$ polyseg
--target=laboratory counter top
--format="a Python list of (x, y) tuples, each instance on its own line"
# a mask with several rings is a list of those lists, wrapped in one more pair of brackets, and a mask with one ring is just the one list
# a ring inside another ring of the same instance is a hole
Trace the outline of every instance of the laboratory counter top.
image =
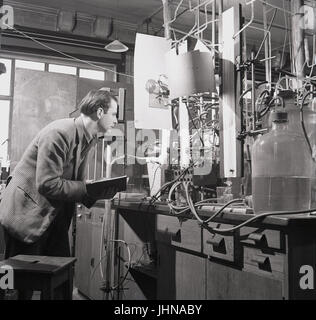
[[(172, 213), (167, 203), (157, 201), (152, 204), (147, 200), (137, 200), (134, 198), (129, 199), (128, 197), (123, 199), (116, 199), (112, 200), (112, 208), (119, 211), (119, 213), (126, 212), (133, 214), (142, 213), (167, 215), (177, 217), (181, 219), (196, 219), (191, 212), (176, 215)], [(307, 213), (299, 214), (294, 214), (273, 215), (259, 218), (249, 223), (249, 226), (268, 226), (271, 228), (278, 228), (295, 226), (296, 227), (300, 226), (305, 227), (316, 227), (316, 215)], [(223, 223), (229, 223), (235, 225), (240, 224), (256, 216), (250, 207), (233, 205), (226, 208), (212, 220), (212, 222)], [(199, 216), (204, 220), (210, 217), (224, 205), (215, 203), (214, 204), (204, 205), (197, 209), (196, 210)]]

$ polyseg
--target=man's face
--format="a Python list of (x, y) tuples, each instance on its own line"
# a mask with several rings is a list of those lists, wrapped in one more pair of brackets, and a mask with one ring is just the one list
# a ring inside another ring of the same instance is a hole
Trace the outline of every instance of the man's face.
[(117, 123), (117, 111), (118, 107), (116, 101), (113, 99), (111, 99), (108, 111), (105, 114), (103, 110), (102, 109), (102, 114), (100, 119), (98, 121), (98, 131), (104, 133), (115, 126)]

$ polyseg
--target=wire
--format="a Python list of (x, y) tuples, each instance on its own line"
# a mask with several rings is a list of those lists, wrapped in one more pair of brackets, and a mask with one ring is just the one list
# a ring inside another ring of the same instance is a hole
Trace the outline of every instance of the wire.
[(234, 203), (237, 203), (244, 202), (244, 199), (234, 199), (230, 201), (223, 206), (215, 213), (211, 216), (211, 217), (204, 221), (204, 223), (206, 223), (210, 222), (217, 216), (226, 208), (230, 205)]
[(279, 215), (288, 215), (297, 214), (310, 213), (316, 211), (316, 208), (312, 209), (296, 211), (282, 211), (268, 212), (257, 215), (238, 225), (234, 227), (226, 229), (214, 228), (207, 226), (204, 225), (203, 227), (216, 233), (230, 233), (241, 228), (241, 227), (245, 226), (254, 221), (265, 217)]
[(104, 279), (103, 269), (102, 260), (103, 242), (105, 240), (104, 238), (105, 220), (106, 220), (105, 217), (107, 207), (107, 203), (108, 202), (104, 201), (104, 205), (105, 205), (103, 217), (102, 224), (101, 232), (100, 237), (100, 248), (99, 252), (100, 266), (100, 274), (102, 279)]
[[(180, 181), (176, 181), (172, 186), (169, 191), (167, 202), (168, 205), (171, 211), (172, 212), (177, 215), (184, 212), (188, 210), (190, 208), (187, 206), (178, 206), (173, 204), (172, 195), (174, 191), (175, 191), (177, 187), (182, 185), (182, 182)], [(182, 210), (180, 212), (176, 211), (178, 210)]]
[(213, 232), (218, 233), (230, 233), (241, 228), (258, 219), (269, 216), (282, 215), (301, 214), (306, 213), (310, 213), (316, 211), (316, 208), (312, 209), (296, 211), (282, 211), (268, 212), (257, 215), (238, 225), (234, 227), (225, 229), (215, 228), (208, 226), (209, 221), (210, 222), (217, 216), (227, 207), (232, 204), (236, 202), (244, 202), (244, 199), (235, 199), (227, 203), (217, 211), (214, 215), (209, 218), (205, 220), (201, 219), (197, 213), (190, 197), (188, 189), (189, 183), (186, 184), (184, 183), (188, 203), (192, 213), (204, 228)]
[[(196, 126), (194, 122), (188, 106), (188, 104), (189, 103), (185, 102), (186, 107), (188, 112), (188, 114), (193, 125), (196, 130), (196, 132), (198, 132), (198, 128)], [(199, 138), (202, 144), (202, 147), (204, 147), (204, 142), (200, 134), (198, 133)]]
[(225, 209), (225, 208), (234, 203), (240, 202), (244, 202), (244, 200), (242, 199), (235, 199), (230, 201), (220, 208), (214, 215), (204, 221), (198, 214), (195, 209), (195, 207), (193, 204), (192, 198), (190, 197), (188, 188), (190, 184), (190, 182), (186, 184), (184, 184), (184, 185), (186, 193), (187, 201), (191, 210), (191, 211), (198, 221), (203, 225), (208, 223), (211, 221)]
[(93, 268), (90, 278), (91, 279), (93, 278), (96, 271), (100, 264), (107, 256), (108, 255), (105, 255), (101, 257), (101, 260), (100, 258), (96, 266)]
[(187, 167), (188, 168), (183, 169), (182, 173), (176, 178), (173, 180), (164, 184), (156, 193), (156, 194), (151, 197), (150, 203), (151, 205), (155, 203), (153, 202), (156, 202), (160, 196), (162, 191), (164, 191), (167, 187), (171, 185), (177, 181), (178, 181), (185, 175), (188, 170), (194, 166), (197, 162), (197, 160)]
[(303, 109), (304, 107), (305, 101), (311, 94), (313, 97), (314, 93), (311, 91), (306, 94), (305, 95), (302, 100), (300, 108), (300, 112), (301, 124), (303, 131), (305, 139), (308, 145), (313, 162), (316, 162), (316, 160), (313, 155), (313, 150), (309, 139), (307, 133), (304, 121)]
[(39, 41), (28, 35), (22, 31), (18, 30), (12, 26), (5, 24), (3, 24), (7, 27), (13, 30), (36, 43), (48, 49), (58, 53), (73, 60), (80, 62), (101, 70), (111, 72), (117, 75), (125, 76), (127, 77), (134, 78), (134, 76), (119, 72), (93, 64), (88, 61), (77, 58), (61, 51), (53, 48)]
[[(259, 104), (261, 100), (262, 99), (269, 98), (270, 96), (270, 91), (266, 89), (262, 91), (256, 101), (257, 106)], [(258, 120), (265, 116), (270, 109), (271, 107), (270, 103), (268, 103), (268, 105), (260, 111), (258, 107), (257, 107), (258, 113)], [(264, 95), (267, 95), (265, 98)]]
[(160, 170), (161, 166), (160, 164), (155, 170), (152, 183), (152, 186), (151, 186), (149, 194), (151, 194), (151, 192), (154, 186), (156, 175), (159, 168)]
[(114, 290), (115, 290), (121, 286), (122, 286), (126, 279), (130, 269), (131, 263), (131, 256), (130, 249), (128, 243), (123, 240), (118, 239), (116, 240), (109, 240), (113, 242), (118, 242), (122, 243), (126, 246), (128, 254), (128, 261), (127, 270), (124, 276), (121, 281), (116, 286), (112, 286), (111, 289)]

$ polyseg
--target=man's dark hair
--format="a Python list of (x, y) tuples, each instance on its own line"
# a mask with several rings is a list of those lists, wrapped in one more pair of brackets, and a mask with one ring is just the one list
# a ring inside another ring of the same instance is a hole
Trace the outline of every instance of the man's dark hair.
[(92, 114), (98, 110), (98, 108), (102, 108), (104, 111), (104, 113), (107, 113), (111, 99), (117, 101), (116, 97), (115, 96), (112, 92), (104, 90), (92, 90), (83, 98), (78, 107), (81, 113), (82, 113), (88, 116), (92, 115)]

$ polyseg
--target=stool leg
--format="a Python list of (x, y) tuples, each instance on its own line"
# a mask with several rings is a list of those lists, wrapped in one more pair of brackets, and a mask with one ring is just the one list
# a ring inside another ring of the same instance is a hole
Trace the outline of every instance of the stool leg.
[(52, 285), (51, 281), (48, 281), (44, 284), (43, 284), (41, 292), (41, 300), (54, 300), (54, 289)]
[(26, 289), (20, 289), (22, 290), (18, 290), (18, 300), (30, 300), (32, 299), (33, 291), (34, 290)]
[(67, 300), (72, 300), (73, 288), (73, 269), (71, 265), (68, 270), (68, 279), (63, 285), (63, 289), (64, 299)]

